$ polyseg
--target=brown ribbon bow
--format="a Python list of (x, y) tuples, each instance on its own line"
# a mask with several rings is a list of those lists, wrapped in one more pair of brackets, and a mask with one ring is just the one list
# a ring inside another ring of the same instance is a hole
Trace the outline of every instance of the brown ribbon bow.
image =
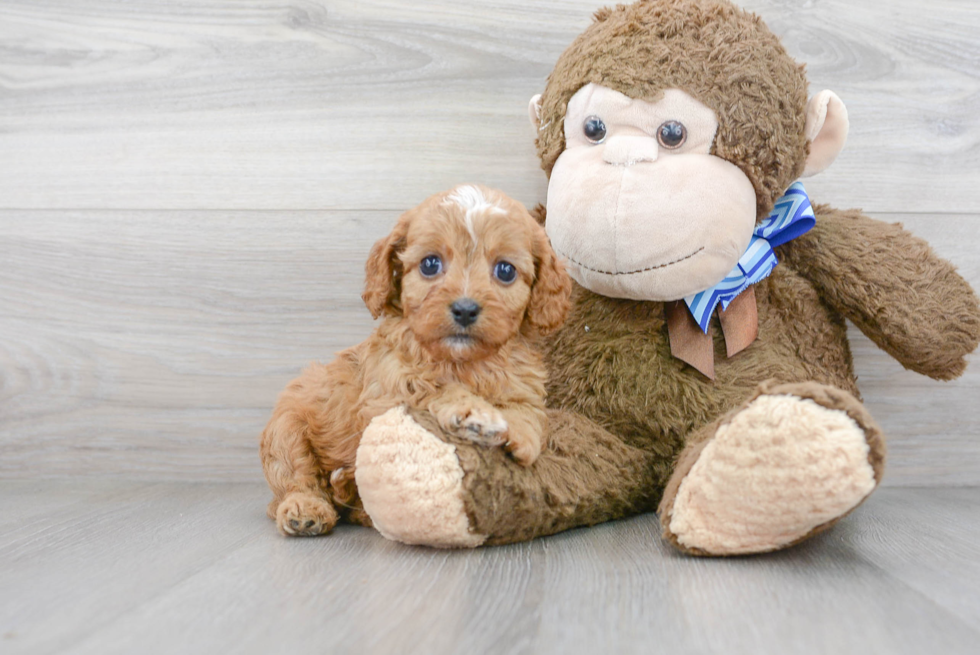
[[(665, 303), (665, 308), (669, 339), (672, 355), (690, 365), (712, 380), (715, 378), (714, 363), (714, 345), (710, 326), (707, 335), (701, 330), (685, 303), (681, 300)], [(750, 286), (731, 301), (726, 310), (716, 309), (726, 344), (727, 357), (731, 357), (748, 347), (758, 337), (758, 313), (754, 286)]]

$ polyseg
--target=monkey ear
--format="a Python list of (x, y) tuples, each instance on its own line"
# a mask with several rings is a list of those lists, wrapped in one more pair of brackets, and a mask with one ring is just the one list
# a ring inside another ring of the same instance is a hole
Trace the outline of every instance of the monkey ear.
[(802, 176), (807, 177), (820, 173), (831, 165), (843, 148), (847, 137), (849, 125), (846, 107), (833, 91), (825, 90), (812, 97), (807, 105), (805, 131), (806, 136), (810, 143), (810, 149)]
[(544, 335), (554, 332), (564, 323), (571, 305), (570, 300), (572, 289), (572, 282), (563, 264), (557, 257), (553, 250), (543, 227), (536, 226), (533, 253), (536, 264), (536, 278), (531, 290), (531, 294), (526, 312), (525, 323), (535, 334)]
[(528, 108), (529, 118), (532, 125), (535, 129), (539, 129), (541, 120), (541, 94), (537, 94), (531, 98)]
[(410, 216), (410, 212), (402, 215), (391, 233), (374, 244), (365, 265), (366, 279), (362, 299), (375, 320), (383, 315), (397, 315), (401, 313), (400, 304), (400, 282), (402, 273), (401, 264), (397, 260), (397, 255), (405, 246)]

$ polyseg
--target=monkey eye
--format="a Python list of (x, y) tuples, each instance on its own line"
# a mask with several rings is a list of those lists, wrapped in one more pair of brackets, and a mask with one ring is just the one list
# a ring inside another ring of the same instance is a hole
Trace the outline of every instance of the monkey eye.
[(493, 273), (495, 278), (504, 284), (510, 284), (516, 279), (517, 271), (515, 267), (510, 263), (506, 261), (498, 261), (495, 266)]
[(597, 115), (587, 117), (583, 125), (583, 130), (585, 135), (588, 140), (595, 144), (601, 143), (605, 138), (607, 131), (606, 125)]
[(419, 270), (423, 277), (430, 278), (434, 277), (440, 273), (443, 267), (440, 257), (433, 255), (429, 255), (422, 260), (419, 266)]
[(657, 134), (658, 143), (663, 147), (667, 149), (675, 149), (683, 145), (687, 137), (687, 130), (683, 124), (674, 120), (663, 123), (658, 129)]

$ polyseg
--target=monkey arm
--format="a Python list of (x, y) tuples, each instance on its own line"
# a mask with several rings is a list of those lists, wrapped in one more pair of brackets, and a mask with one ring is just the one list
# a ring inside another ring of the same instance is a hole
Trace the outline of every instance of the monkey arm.
[(965, 356), (974, 350), (980, 340), (980, 309), (977, 296), (951, 263), (938, 257), (925, 241), (910, 234), (899, 224), (890, 224), (872, 219), (855, 210), (840, 211), (827, 206), (815, 206), (816, 225), (810, 232), (778, 248), (777, 256), (813, 283), (827, 303), (856, 325), (863, 333), (907, 368), (939, 380), (951, 380), (961, 375), (966, 366)]

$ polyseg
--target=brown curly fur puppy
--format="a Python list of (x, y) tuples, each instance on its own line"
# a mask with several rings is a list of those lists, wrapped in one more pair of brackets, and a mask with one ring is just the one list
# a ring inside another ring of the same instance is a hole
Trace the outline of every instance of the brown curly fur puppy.
[(531, 465), (540, 453), (545, 426), (545, 370), (534, 339), (560, 327), (569, 308), (571, 281), (552, 251), (546, 235), (521, 204), (494, 190), (468, 184), (432, 197), (400, 217), (391, 235), (375, 243), (366, 265), (367, 278), (363, 298), (374, 317), (385, 319), (367, 341), (340, 353), (330, 365), (313, 364), (285, 388), (261, 439), (261, 454), (265, 475), (274, 495), (267, 512), (286, 536), (327, 534), (342, 515), (353, 522), (370, 523), (360, 506), (354, 479), (355, 456), (362, 431), (373, 418), (400, 404), (430, 412), (444, 429), (488, 446), (503, 445), (520, 464)]

